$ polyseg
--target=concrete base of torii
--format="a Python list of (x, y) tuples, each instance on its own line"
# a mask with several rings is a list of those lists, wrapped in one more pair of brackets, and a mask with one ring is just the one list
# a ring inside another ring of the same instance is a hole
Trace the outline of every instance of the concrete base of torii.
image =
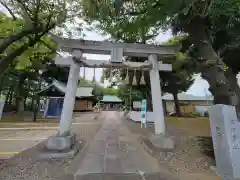
[(44, 148), (39, 155), (40, 159), (46, 159), (73, 158), (79, 150), (81, 148), (82, 144), (76, 141), (76, 136), (75, 134), (71, 134), (67, 136), (60, 136), (58, 135), (50, 137), (47, 141)]

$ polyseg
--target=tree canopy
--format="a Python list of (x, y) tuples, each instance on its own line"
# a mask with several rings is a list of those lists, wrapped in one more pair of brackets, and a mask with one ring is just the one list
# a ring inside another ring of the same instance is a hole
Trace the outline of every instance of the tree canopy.
[[(221, 46), (221, 50), (232, 45), (232, 43), (238, 46), (239, 43), (237, 41), (238, 37), (239, 11), (240, 3), (236, 0), (216, 0), (212, 1), (192, 0), (178, 0), (173, 3), (171, 1), (161, 0), (137, 0), (129, 1), (125, 0), (105, 1), (90, 1), (84, 0), (82, 2), (83, 11), (82, 13), (89, 22), (99, 21), (98, 27), (102, 30), (109, 33), (114, 37), (119, 37), (119, 34), (123, 34), (122, 39), (126, 38), (125, 34), (134, 34), (133, 32), (138, 32), (143, 31), (147, 34), (151, 33), (152, 29), (157, 35), (159, 31), (170, 28), (174, 34), (185, 33), (188, 35), (186, 39), (188, 41), (187, 46), (186, 50), (195, 49), (196, 57), (190, 59), (194, 60), (202, 76), (210, 85), (210, 89), (209, 89), (214, 96), (214, 102), (222, 104), (232, 104), (231, 98), (234, 93), (239, 94), (239, 87), (236, 86), (236, 80), (234, 88), (231, 88), (230, 82), (225, 72), (226, 70), (226, 64), (228, 64), (228, 71), (232, 72), (228, 58), (223, 58), (215, 46), (217, 44)], [(235, 33), (235, 34), (232, 42), (217, 43), (217, 34), (220, 35), (221, 30), (230, 31), (226, 33), (231, 36)]]
[(1, 15), (1, 20), (0, 24), (1, 28), (0, 59), (0, 75), (5, 72), (8, 67), (12, 65), (16, 59), (16, 57), (20, 56), (26, 51), (30, 48), (38, 48), (36, 44), (40, 42), (51, 48), (50, 44), (44, 40), (44, 36), (45, 36), (57, 26), (63, 26), (66, 21), (72, 19), (75, 15), (76, 10), (74, 4), (69, 1), (65, 0), (60, 0), (56, 1), (52, 0), (47, 1), (39, 0), (18, 0), (14, 1), (10, 0), (2, 0), (0, 3), (3, 5), (12, 17), (6, 17), (5, 15)]

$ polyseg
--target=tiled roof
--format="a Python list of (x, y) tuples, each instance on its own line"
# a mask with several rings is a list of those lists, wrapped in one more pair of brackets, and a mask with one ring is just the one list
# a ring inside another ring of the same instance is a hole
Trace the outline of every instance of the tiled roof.
[[(92, 87), (91, 87), (79, 87), (77, 88), (76, 97), (82, 98), (80, 97), (90, 97), (94, 95), (92, 93), (93, 89)], [(59, 91), (63, 93), (66, 93), (66, 84), (60, 82), (56, 80), (54, 80), (53, 83), (42, 90), (36, 93), (39, 93), (45, 91), (53, 86)]]
[[(193, 101), (205, 101), (210, 100), (208, 101), (213, 101), (213, 97), (211, 96), (196, 96), (189, 94), (183, 93), (179, 93), (178, 96), (178, 100)], [(173, 95), (169, 93), (165, 94), (162, 97), (163, 100), (173, 100)]]

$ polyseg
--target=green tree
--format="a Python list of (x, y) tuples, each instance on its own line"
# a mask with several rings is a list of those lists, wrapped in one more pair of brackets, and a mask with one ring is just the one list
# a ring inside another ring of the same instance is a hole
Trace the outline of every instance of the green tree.
[[(145, 86), (132, 87), (123, 83), (119, 85), (117, 91), (117, 96), (121, 98), (119, 99), (122, 99), (124, 103), (128, 110), (131, 106), (132, 108), (133, 101), (140, 101), (144, 99), (147, 99), (148, 102), (151, 102), (151, 94), (150, 96), (148, 92), (151, 92), (145, 88), (148, 88)], [(147, 108), (149, 109), (147, 110), (151, 110), (151, 104), (148, 104)]]
[(106, 95), (113, 95), (117, 96), (118, 94), (118, 90), (117, 89), (106, 87), (108, 88), (104, 88), (103, 90), (103, 94)]
[(96, 20), (100, 21), (100, 26), (110, 28), (114, 27), (115, 32), (129, 32), (138, 27), (146, 27), (150, 31), (151, 28), (159, 30), (161, 28), (172, 28), (174, 33), (183, 32), (189, 34), (188, 38), (191, 44), (194, 45), (197, 50), (197, 54), (198, 58), (194, 59), (199, 63), (199, 69), (203, 78), (210, 84), (210, 89), (209, 89), (214, 96), (214, 103), (231, 104), (232, 91), (225, 75), (225, 65), (222, 59), (213, 47), (212, 42), (212, 34), (214, 29), (217, 30), (216, 22), (220, 22), (222, 18), (225, 18), (227, 22), (224, 26), (233, 27), (239, 22), (239, 1), (235, 0), (217, 0), (213, 1), (189, 0), (178, 0), (173, 2), (162, 0), (158, 1), (154, 0), (135, 0), (131, 1), (119, 0), (115, 0), (115, 4), (109, 1), (101, 1), (91, 2), (91, 10), (90, 7), (90, 1), (82, 1), (83, 13), (86, 17), (86, 19), (91, 21)]
[(8, 69), (10, 65), (14, 63), (15, 59), (23, 54), (27, 50), (31, 47), (34, 48), (39, 41), (45, 43), (42, 38), (46, 35), (57, 26), (62, 25), (68, 19), (74, 17), (75, 7), (70, 1), (62, 0), (56, 1), (58, 2), (52, 0), (48, 1), (37, 0), (18, 0), (14, 1), (10, 0), (2, 0), (1, 3), (9, 12), (12, 16), (12, 18), (6, 17), (1, 17), (0, 27), (1, 31), (0, 56), (0, 76)]
[(39, 105), (40, 100), (39, 97), (36, 97), (34, 92), (40, 88), (43, 77), (41, 73), (48, 67), (50, 62), (55, 56), (55, 50), (56, 46), (49, 38), (45, 37), (41, 40), (49, 46), (51, 46), (51, 49), (42, 43), (38, 43), (33, 47), (27, 50), (20, 56), (16, 60), (16, 62), (9, 67), (8, 70), (1, 79), (5, 81), (1, 85), (2, 92), (6, 91), (6, 96), (7, 104), (12, 105), (14, 98), (15, 100), (15, 106), (20, 118), (24, 113), (24, 106), (26, 106), (26, 103), (29, 98), (32, 99), (32, 103), (35, 103), (35, 105)]
[[(181, 53), (181, 52), (177, 54), (176, 58), (170, 58), (169, 60), (165, 60), (166, 62), (172, 64), (173, 68), (173, 72), (160, 72), (161, 81), (162, 88), (164, 92), (167, 92), (172, 94), (174, 99), (175, 108), (175, 112), (176, 112), (178, 116), (182, 116), (182, 114), (178, 100), (178, 93), (187, 91), (189, 87), (193, 84), (194, 80), (193, 78), (194, 72), (195, 74), (197, 70), (194, 68), (192, 68), (193, 64), (190, 61), (186, 55), (186, 54)], [(186, 38), (185, 34), (180, 36), (175, 36), (163, 44), (171, 45), (175, 45), (180, 44), (183, 40), (187, 39)]]

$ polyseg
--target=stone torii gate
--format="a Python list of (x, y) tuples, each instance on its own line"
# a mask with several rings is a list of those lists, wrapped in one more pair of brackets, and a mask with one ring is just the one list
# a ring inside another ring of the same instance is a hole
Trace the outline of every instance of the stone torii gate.
[[(144, 44), (125, 43), (121, 43), (106, 41), (91, 41), (63, 38), (56, 36), (52, 36), (58, 45), (58, 49), (72, 54), (73, 55), (65, 58), (60, 57), (56, 57), (55, 64), (63, 66), (70, 66), (70, 70), (67, 85), (67, 89), (64, 100), (59, 129), (57, 136), (52, 137), (48, 140), (46, 145), (47, 149), (60, 151), (67, 149), (73, 153), (77, 151), (71, 149), (76, 137), (70, 133), (71, 124), (78, 78), (80, 70), (80, 67), (101, 68), (120, 68), (137, 69), (145, 71), (150, 71), (150, 79), (154, 119), (155, 133), (157, 135), (165, 136), (165, 128), (164, 113), (162, 104), (160, 79), (159, 75), (159, 71), (171, 71), (173, 67), (169, 64), (163, 64), (162, 62), (158, 62), (158, 57), (162, 58), (175, 56), (176, 53), (180, 50), (180, 46), (160, 46)], [(90, 60), (83, 57), (83, 53), (94, 54), (104, 54), (111, 55), (110, 61), (96, 60)], [(146, 61), (142, 63), (138, 62), (129, 62), (123, 61), (125, 56), (146, 57)]]

